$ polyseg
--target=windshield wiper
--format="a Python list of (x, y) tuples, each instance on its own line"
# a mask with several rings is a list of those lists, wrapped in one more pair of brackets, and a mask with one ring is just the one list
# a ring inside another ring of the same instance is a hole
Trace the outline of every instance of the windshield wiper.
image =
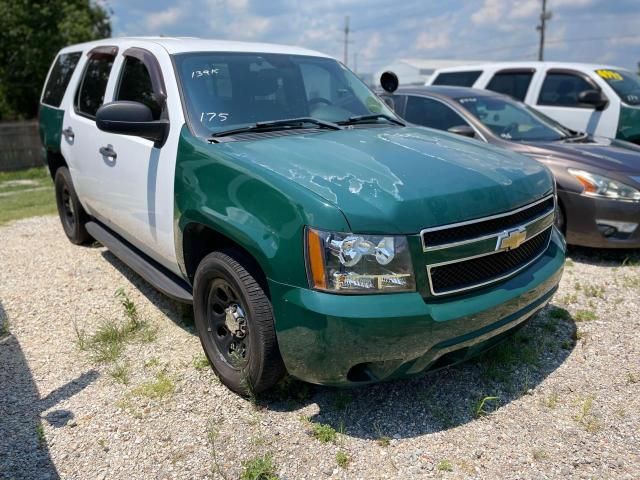
[(292, 129), (305, 128), (304, 124), (312, 124), (318, 127), (334, 130), (339, 130), (343, 129), (340, 125), (330, 122), (310, 117), (301, 117), (297, 118), (258, 122), (241, 127), (233, 128), (216, 132), (210, 135), (209, 140), (214, 141), (218, 138), (242, 133), (253, 132), (263, 132), (281, 129)]
[(385, 119), (391, 123), (403, 126), (407, 125), (402, 121), (389, 115), (383, 114), (369, 114), (365, 115), (353, 116), (344, 121), (337, 122), (338, 125), (348, 125), (358, 123), (366, 122), (372, 120)]
[(567, 142), (580, 142), (589, 139), (589, 134), (584, 132), (581, 132), (570, 130), (570, 134), (566, 136), (566, 137), (562, 139)]

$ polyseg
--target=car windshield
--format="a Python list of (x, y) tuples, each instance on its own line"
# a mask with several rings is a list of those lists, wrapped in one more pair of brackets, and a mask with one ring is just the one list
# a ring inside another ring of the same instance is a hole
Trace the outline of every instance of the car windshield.
[[(230, 129), (262, 122), (306, 117), (331, 122), (343, 122), (354, 116), (381, 114), (395, 118), (395, 114), (353, 73), (334, 59), (309, 56), (261, 53), (219, 53), (201, 52), (175, 55), (175, 61), (190, 124), (197, 135), (206, 136)], [(390, 123), (382, 117), (365, 120), (370, 123)]]
[(493, 96), (466, 96), (455, 99), (458, 102), (496, 135), (506, 140), (517, 141), (555, 141), (573, 136), (572, 132), (559, 124), (522, 103), (501, 97)]
[(640, 105), (640, 77), (629, 71), (605, 69), (600, 69), (595, 72), (607, 82), (621, 99), (624, 102), (630, 105)]

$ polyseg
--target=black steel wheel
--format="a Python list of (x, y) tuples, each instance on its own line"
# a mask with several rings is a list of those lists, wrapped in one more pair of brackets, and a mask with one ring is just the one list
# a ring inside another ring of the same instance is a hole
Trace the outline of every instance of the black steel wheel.
[(215, 372), (223, 383), (233, 391), (242, 395), (252, 395), (268, 389), (277, 383), (286, 372), (278, 347), (271, 303), (261, 283), (252, 259), (237, 251), (219, 251), (207, 255), (200, 263), (195, 274), (193, 302), (195, 323), (202, 346)]
[(69, 171), (66, 167), (61, 167), (57, 169), (55, 176), (55, 192), (57, 207), (62, 226), (66, 235), (71, 242), (78, 245), (87, 243), (93, 239), (91, 237), (85, 228), (85, 224), (88, 220), (88, 216), (80, 203), (74, 188)]

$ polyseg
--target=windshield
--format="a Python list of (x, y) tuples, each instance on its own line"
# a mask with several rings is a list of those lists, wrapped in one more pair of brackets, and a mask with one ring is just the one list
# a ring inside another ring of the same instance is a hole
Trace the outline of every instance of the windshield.
[(522, 103), (505, 98), (489, 96), (468, 96), (455, 99), (496, 135), (506, 140), (519, 141), (554, 141), (572, 136), (570, 131), (559, 124)]
[(624, 102), (630, 105), (640, 105), (640, 77), (629, 71), (604, 69), (600, 69), (595, 72), (607, 82), (620, 98)]
[[(217, 53), (204, 52), (175, 55), (177, 70), (190, 123), (196, 134), (203, 136), (229, 129), (261, 122), (306, 117), (332, 122), (347, 121), (349, 117), (374, 114), (383, 114), (396, 118), (393, 112), (353, 73), (337, 61), (329, 58), (281, 54)], [(371, 122), (384, 122), (384, 119), (372, 119)]]

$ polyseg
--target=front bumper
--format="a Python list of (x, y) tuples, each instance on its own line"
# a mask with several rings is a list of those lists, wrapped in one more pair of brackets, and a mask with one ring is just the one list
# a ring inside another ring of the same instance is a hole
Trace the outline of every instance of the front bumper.
[(640, 204), (636, 203), (596, 198), (570, 192), (563, 192), (558, 195), (565, 209), (566, 225), (566, 238), (568, 244), (599, 248), (640, 248), (640, 224), (631, 235), (617, 234), (606, 237), (598, 228), (596, 220), (601, 219), (620, 222), (640, 223)]
[(467, 294), (444, 298), (424, 298), (418, 293), (374, 295), (336, 295), (270, 282), (280, 352), (289, 373), (297, 378), (313, 383), (331, 385), (357, 384), (408, 376), (466, 359), (494, 343), (497, 339), (526, 320), (550, 300), (561, 278), (565, 255), (565, 243), (554, 228), (549, 248), (536, 262), (509, 279)]

